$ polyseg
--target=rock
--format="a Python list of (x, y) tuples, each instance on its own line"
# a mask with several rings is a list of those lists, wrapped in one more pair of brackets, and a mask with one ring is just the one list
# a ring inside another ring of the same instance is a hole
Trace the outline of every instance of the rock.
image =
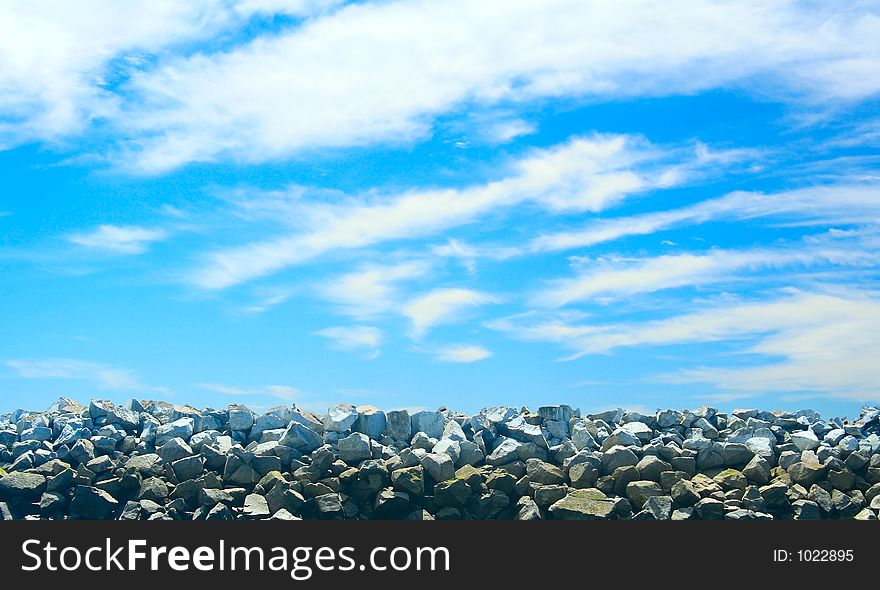
[(651, 481), (640, 481), (631, 481), (626, 486), (626, 495), (630, 502), (634, 508), (641, 509), (649, 497), (662, 495), (662, 489), (658, 483)]
[(193, 435), (194, 427), (194, 422), (192, 418), (188, 417), (184, 417), (169, 423), (160, 425), (156, 430), (155, 446), (160, 447), (173, 438), (180, 438), (187, 441)]
[(398, 441), (410, 441), (412, 436), (411, 419), (409, 413), (405, 410), (389, 411), (386, 415), (386, 428), (389, 436)]
[(119, 505), (118, 501), (108, 493), (102, 490), (89, 486), (78, 486), (75, 490), (73, 497), (70, 503), (70, 515), (72, 519), (89, 520), (105, 520), (111, 518)]
[(878, 520), (877, 515), (871, 510), (867, 508), (863, 508), (857, 515), (853, 517), (856, 520), (870, 520), (874, 521)]
[(519, 449), (523, 444), (513, 439), (505, 438), (500, 443), (486, 458), (486, 462), (492, 465), (503, 465), (519, 459)]
[(601, 458), (602, 474), (610, 474), (616, 469), (623, 466), (633, 466), (637, 465), (639, 460), (633, 451), (623, 446), (613, 446), (603, 453)]
[(606, 520), (611, 518), (616, 504), (597, 489), (579, 489), (570, 491), (566, 496), (549, 507), (548, 511), (555, 519), (572, 520)]
[(424, 495), (424, 468), (420, 465), (404, 468), (393, 471), (391, 475), (391, 482), (394, 489), (405, 492), (413, 496), (420, 497)]
[(792, 514), (794, 519), (799, 520), (817, 520), (821, 519), (821, 513), (817, 504), (808, 500), (798, 500), (792, 503)]
[(537, 504), (532, 499), (527, 496), (522, 496), (517, 505), (517, 512), (514, 520), (541, 520), (541, 515), (540, 510)]
[(693, 485), (690, 481), (683, 479), (673, 485), (671, 489), (671, 497), (677, 506), (687, 507), (695, 505), (701, 499)]
[(528, 459), (526, 462), (526, 472), (532, 482), (543, 484), (561, 484), (565, 482), (565, 477), (561, 469), (547, 462), (537, 459)]
[(32, 502), (38, 500), (46, 488), (46, 477), (40, 474), (15, 471), (0, 477), (0, 501), (17, 501)]
[(599, 476), (599, 472), (591, 463), (584, 463), (576, 464), (569, 469), (569, 477), (572, 487), (580, 489), (590, 488), (595, 486)]
[(441, 412), (420, 411), (411, 416), (411, 428), (412, 432), (424, 432), (429, 438), (441, 439), (445, 423), (445, 418)]
[(748, 482), (745, 476), (740, 471), (733, 469), (725, 469), (714, 477), (714, 481), (720, 485), (725, 490), (743, 490), (748, 486)]
[(298, 422), (292, 421), (285, 430), (278, 442), (280, 445), (290, 447), (302, 453), (310, 453), (323, 445), (323, 438), (320, 434)]
[(256, 493), (246, 495), (242, 511), (243, 516), (248, 519), (263, 519), (268, 518), (271, 514), (266, 498)]
[(427, 453), (421, 460), (421, 464), (427, 472), (435, 481), (440, 482), (453, 478), (455, 470), (453, 462), (449, 456), (445, 454), (441, 454)]
[(749, 480), (760, 485), (765, 485), (770, 481), (771, 475), (771, 467), (768, 461), (762, 455), (755, 455), (742, 470), (742, 474)]
[(813, 461), (799, 461), (790, 465), (786, 470), (793, 482), (808, 487), (820, 480), (824, 474), (824, 467), (817, 462)]
[(809, 451), (817, 449), (820, 445), (820, 442), (815, 434), (812, 430), (808, 429), (806, 430), (798, 431), (790, 433), (791, 441), (802, 451)]
[(364, 434), (359, 432), (355, 432), (350, 435), (342, 439), (337, 442), (338, 451), (340, 459), (350, 465), (354, 465), (372, 457), (370, 438)]
[(434, 486), (434, 500), (438, 506), (443, 507), (450, 506), (459, 508), (463, 507), (471, 493), (471, 488), (465, 481), (456, 478), (442, 481)]
[(365, 434), (368, 438), (379, 440), (386, 431), (387, 425), (387, 421), (385, 413), (377, 408), (372, 406), (363, 406), (357, 408), (358, 416), (353, 426), (353, 430)]
[(647, 499), (643, 507), (642, 511), (651, 515), (653, 520), (667, 520), (671, 519), (672, 511), (672, 498), (668, 496), (652, 496)]
[(228, 426), (229, 430), (243, 432), (249, 431), (254, 424), (255, 419), (252, 411), (247, 406), (235, 404), (228, 407)]
[(711, 498), (702, 498), (693, 508), (701, 520), (720, 520), (724, 519), (724, 503), (718, 500)]
[(332, 406), (323, 420), (323, 425), (326, 431), (342, 433), (347, 432), (354, 424), (358, 417), (358, 412), (354, 405), (342, 403)]
[(640, 475), (640, 479), (659, 482), (661, 473), (672, 470), (671, 465), (662, 460), (658, 457), (653, 455), (646, 455), (635, 465)]

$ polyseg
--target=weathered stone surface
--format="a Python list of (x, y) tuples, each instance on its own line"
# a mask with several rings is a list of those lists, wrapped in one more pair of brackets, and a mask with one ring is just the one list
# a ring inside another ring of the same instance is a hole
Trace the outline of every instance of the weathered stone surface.
[(555, 518), (570, 520), (606, 520), (611, 518), (614, 512), (615, 503), (597, 489), (581, 489), (572, 491), (562, 499), (550, 506), (549, 511)]

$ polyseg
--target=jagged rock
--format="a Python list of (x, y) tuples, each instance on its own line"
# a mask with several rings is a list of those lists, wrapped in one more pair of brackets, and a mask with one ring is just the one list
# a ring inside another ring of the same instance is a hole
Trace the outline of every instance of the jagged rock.
[(610, 519), (614, 512), (615, 505), (614, 501), (607, 498), (603, 493), (596, 489), (573, 490), (562, 499), (550, 506), (548, 510), (556, 519), (575, 520), (603, 520)]
[(72, 519), (93, 520), (105, 520), (111, 518), (116, 510), (119, 503), (115, 498), (105, 491), (89, 486), (78, 486), (70, 503), (70, 515)]

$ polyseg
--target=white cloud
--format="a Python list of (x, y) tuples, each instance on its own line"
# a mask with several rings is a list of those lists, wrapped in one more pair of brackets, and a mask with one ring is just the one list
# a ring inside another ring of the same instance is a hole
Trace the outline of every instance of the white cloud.
[(482, 360), (490, 357), (492, 353), (488, 350), (482, 347), (473, 345), (450, 345), (445, 347), (440, 348), (435, 351), (435, 358), (443, 362), (460, 363), (470, 363)]
[(541, 3), (455, 0), (417, 0), (351, 5), (287, 31), (230, 50), (165, 61), (162, 66), (136, 77), (126, 91), (136, 98), (114, 122), (137, 141), (136, 165), (146, 171), (159, 171), (189, 162), (231, 157), (243, 161), (262, 161), (317, 147), (359, 146), (379, 142), (411, 142), (429, 136), (435, 118), (466, 105), (488, 109), (499, 103), (518, 105), (543, 97), (585, 96), (608, 100), (637, 96), (660, 96), (736, 86), (796, 103), (815, 104), (866, 99), (880, 90), (880, 50), (876, 42), (877, 17), (861, 3), (846, 7), (821, 3), (736, 1), (715, 4), (694, 0), (677, 3), (676, 11), (651, 0), (610, 4), (599, 0), (547, 0)]
[(302, 396), (302, 392), (294, 387), (282, 385), (268, 385), (263, 387), (253, 388), (245, 388), (217, 383), (198, 383), (197, 386), (204, 390), (231, 396), (250, 396), (267, 395), (288, 401), (298, 399)]
[(876, 361), (876, 352), (880, 346), (880, 302), (874, 293), (862, 293), (843, 290), (815, 293), (790, 290), (789, 295), (763, 301), (737, 302), (707, 306), (696, 311), (666, 318), (639, 322), (601, 324), (563, 316), (555, 320), (520, 316), (488, 322), (487, 326), (526, 341), (553, 342), (574, 352), (565, 361), (586, 355), (608, 353), (620, 348), (653, 347), (700, 343), (729, 342), (738, 352), (759, 357), (734, 367), (706, 367), (654, 377), (667, 382), (710, 383), (723, 392), (769, 393), (808, 391), (818, 395), (859, 400), (880, 400), (880, 365)]
[(225, 249), (209, 254), (204, 264), (188, 276), (191, 282), (205, 289), (220, 289), (276, 272), (291, 265), (300, 264), (333, 250), (358, 248), (389, 241), (424, 237), (440, 231), (472, 222), (485, 215), (528, 202), (552, 213), (599, 211), (616, 204), (631, 194), (685, 182), (693, 177), (700, 158), (693, 150), (662, 150), (637, 137), (618, 135), (594, 135), (589, 137), (575, 138), (551, 148), (533, 151), (510, 165), (510, 175), (499, 180), (460, 189), (435, 189), (413, 190), (388, 197), (365, 196), (349, 199), (342, 204), (319, 204), (297, 201), (284, 203), (286, 210), (306, 229), (296, 234)]
[(216, 32), (227, 19), (224, 0), (183, 3), (170, 0), (134, 0), (123, 3), (112, 0), (83, 0), (73, 3), (62, 0), (31, 0), (27, 2), (0, 1), (0, 149), (34, 139), (51, 141), (83, 131), (92, 119), (112, 116), (121, 101), (112, 86), (121, 78), (144, 65), (146, 55), (195, 38), (203, 38)]
[[(837, 244), (825, 237), (814, 238), (794, 246), (746, 250), (713, 250), (705, 254), (680, 254), (633, 260), (605, 259), (596, 262), (593, 267), (573, 278), (554, 280), (534, 298), (541, 305), (560, 306), (579, 301), (624, 297), (685, 286), (704, 285), (737, 278), (736, 273), (743, 271), (776, 270), (791, 266), (804, 267), (844, 265), (876, 266), (880, 252), (874, 239), (862, 244), (857, 240), (847, 240)], [(772, 275), (763, 279), (773, 279)]]
[(122, 254), (140, 254), (146, 251), (148, 246), (152, 242), (161, 241), (167, 237), (166, 231), (158, 229), (152, 229), (135, 226), (101, 225), (89, 233), (71, 234), (67, 240), (82, 246)]
[(377, 358), (380, 354), (380, 347), (382, 339), (382, 332), (378, 328), (370, 326), (337, 326), (320, 330), (315, 334), (330, 340), (335, 348), (344, 351), (358, 353), (369, 359)]
[(396, 287), (398, 283), (419, 277), (427, 273), (430, 267), (426, 262), (405, 262), (393, 265), (367, 265), (356, 271), (339, 276), (323, 282), (317, 288), (322, 297), (337, 305), (342, 312), (360, 319), (381, 315), (399, 304), (400, 295)]
[(416, 297), (411, 300), (402, 308), (402, 312), (410, 321), (412, 325), (412, 336), (416, 339), (420, 339), (434, 326), (454, 321), (464, 309), (475, 306), (498, 302), (498, 298), (492, 295), (468, 289), (452, 288), (440, 288)]
[(141, 384), (130, 370), (105, 364), (69, 358), (50, 358), (37, 360), (33, 359), (16, 359), (4, 361), (6, 365), (16, 371), (19, 377), (31, 379), (60, 379), (81, 380), (90, 382), (100, 389), (132, 391), (137, 390), (158, 389)]
[[(828, 184), (769, 194), (740, 191), (705, 200), (686, 207), (592, 221), (579, 229), (544, 234), (534, 237), (523, 246), (458, 244), (458, 249), (467, 253), (470, 258), (505, 259), (520, 256), (583, 248), (622, 239), (630, 236), (647, 235), (683, 226), (697, 225), (711, 221), (744, 221), (761, 219), (766, 223), (784, 221), (789, 224), (813, 225), (880, 224), (880, 186), (874, 182)], [(438, 254), (455, 255), (453, 251), (443, 248)]]

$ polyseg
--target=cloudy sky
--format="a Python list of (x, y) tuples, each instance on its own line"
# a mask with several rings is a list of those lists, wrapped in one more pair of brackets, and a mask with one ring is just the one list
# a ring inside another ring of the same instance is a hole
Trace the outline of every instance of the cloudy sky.
[(856, 414), (861, 403), (880, 400), (880, 5), (876, 2), (695, 2), (548, 0), (419, 0), (346, 3), (340, 0), (205, 0), (200, 2), (87, 0), (0, 1), (0, 410), (43, 407), (62, 394), (79, 399), (140, 397), (216, 406), (242, 401), (258, 409), (291, 402), (319, 411), (340, 400), (383, 407), (450, 407), (471, 412), (490, 404), (568, 403), (584, 408), (730, 407), (815, 408), (826, 414)]

